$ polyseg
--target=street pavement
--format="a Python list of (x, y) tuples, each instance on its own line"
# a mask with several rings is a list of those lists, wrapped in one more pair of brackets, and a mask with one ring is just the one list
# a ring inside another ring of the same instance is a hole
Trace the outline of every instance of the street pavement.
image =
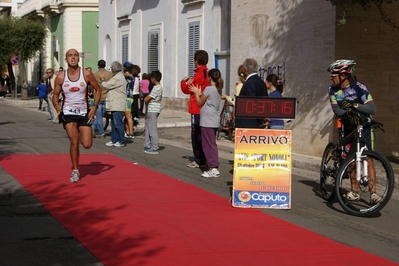
[[(42, 205), (11, 176), (4, 171), (0, 171), (0, 244), (1, 249), (0, 256), (1, 265), (103, 265), (95, 257), (45, 210)], [(394, 193), (389, 204), (385, 207), (378, 218), (367, 219), (349, 216), (336, 207), (338, 203), (331, 204), (319, 199), (318, 177), (320, 158), (302, 155), (294, 150), (292, 155), (293, 189), (295, 196), (292, 210), (288, 212), (279, 210), (262, 210), (266, 213), (298, 225), (350, 246), (359, 247), (374, 254), (399, 262), (395, 255), (397, 250), (397, 220), (399, 216), (397, 205), (399, 193)], [(231, 190), (225, 188), (231, 186), (231, 171), (234, 155), (234, 147), (233, 142), (223, 139), (218, 140), (219, 155), (225, 175), (218, 179), (204, 179), (199, 177), (199, 170), (187, 171), (186, 162), (181, 164), (182, 159), (188, 160), (191, 149), (190, 132), (190, 118), (185, 110), (164, 109), (159, 117), (159, 126), (160, 144), (168, 147), (158, 156), (151, 157), (141, 152), (143, 136), (138, 135), (134, 142), (127, 142), (128, 148), (108, 148), (103, 144), (109, 140), (96, 139), (90, 153), (100, 153), (111, 151), (116, 156), (130, 160), (138, 160), (143, 166), (152, 168), (191, 184), (229, 199)], [(69, 142), (59, 138), (66, 138), (64, 130), (58, 125), (51, 126), (51, 122), (44, 121), (49, 117), (47, 112), (37, 111), (38, 98), (26, 100), (7, 98), (0, 98), (0, 110), (8, 117), (13, 114), (16, 122), (12, 132), (4, 126), (2, 154), (7, 154), (8, 150), (17, 153), (34, 153), (38, 154), (51, 152), (68, 151)], [(29, 126), (39, 120), (41, 115), (44, 118), (39, 127), (24, 127), (22, 123), (26, 121)], [(18, 113), (15, 108), (5, 107), (3, 103), (25, 109)], [(41, 146), (41, 142), (48, 137), (50, 145)], [(12, 123), (13, 118), (3, 120), (5, 125)], [(31, 134), (36, 144), (29, 144)], [(13, 144), (14, 134), (19, 139)], [(144, 121), (140, 121), (139, 127), (143, 127)], [(30, 119), (28, 113), (32, 114)], [(140, 133), (139, 129), (135, 132)]]
[[(178, 146), (182, 145), (182, 141), (186, 143), (190, 141), (190, 136), (189, 131), (181, 129), (185, 127), (190, 127), (190, 117), (186, 110), (179, 110), (167, 108), (163, 108), (158, 119), (158, 129), (167, 128), (177, 128), (173, 131), (173, 135), (164, 136), (161, 129), (159, 135), (159, 142), (174, 146)], [(300, 151), (292, 150), (292, 168), (296, 168), (315, 172), (319, 173), (321, 158), (319, 157), (301, 154)], [(22, 100), (18, 98), (5, 97), (7, 98), (1, 98), (0, 101), (3, 101), (9, 104), (33, 111), (37, 111), (39, 103), (38, 97), (31, 98), (27, 100)], [(216, 141), (220, 152), (224, 152), (234, 154), (234, 142), (230, 141), (223, 137)], [(390, 161), (395, 173), (395, 188), (399, 189), (399, 163)], [(142, 118), (140, 128), (144, 127), (144, 122)], [(44, 111), (43, 114), (48, 115), (47, 111)], [(42, 106), (46, 106), (45, 102)]]

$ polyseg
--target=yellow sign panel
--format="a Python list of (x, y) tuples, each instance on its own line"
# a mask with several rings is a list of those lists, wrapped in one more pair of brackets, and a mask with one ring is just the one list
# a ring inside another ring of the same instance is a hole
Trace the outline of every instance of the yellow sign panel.
[(232, 203), (234, 207), (261, 208), (266, 208), (291, 209), (291, 158), (292, 136), (291, 130), (240, 129), (236, 129), (235, 138), (235, 148)]

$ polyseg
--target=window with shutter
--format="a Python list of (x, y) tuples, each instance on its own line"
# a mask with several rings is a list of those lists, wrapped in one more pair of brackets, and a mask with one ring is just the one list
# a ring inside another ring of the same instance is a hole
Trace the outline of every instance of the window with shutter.
[(200, 49), (200, 23), (201, 22), (198, 21), (194, 22), (190, 22), (189, 24), (188, 53), (188, 72), (190, 77), (192, 77), (193, 76), (195, 67), (194, 62), (194, 55), (196, 51)]
[(126, 34), (122, 35), (122, 65), (125, 62), (129, 61), (128, 48), (129, 43), (128, 40), (128, 36), (129, 35)]
[(150, 73), (155, 70), (159, 70), (159, 30), (150, 30), (148, 34), (148, 73)]

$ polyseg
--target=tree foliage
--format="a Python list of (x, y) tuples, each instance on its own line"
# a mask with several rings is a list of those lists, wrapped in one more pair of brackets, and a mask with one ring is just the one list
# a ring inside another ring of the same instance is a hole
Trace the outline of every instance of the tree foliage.
[[(43, 49), (47, 32), (44, 23), (26, 18), (8, 17), (0, 19), (0, 43), (2, 44), (0, 47), (0, 65), (7, 65), (11, 83), (11, 88), (15, 88), (16, 80), (11, 65), (10, 60), (13, 55), (18, 55), (20, 63), (19, 66), (19, 75), (18, 84), (24, 89), (23, 91), (22, 98), (26, 98), (27, 94), (26, 88), (27, 88), (27, 76), (24, 62), (34, 56), (39, 51)], [(15, 90), (13, 90), (14, 94)]]
[(0, 47), (0, 64), (6, 64), (14, 54), (19, 54), (22, 58), (29, 59), (35, 55), (39, 51), (43, 49), (47, 32), (46, 31), (45, 24), (25, 18), (4, 18), (0, 20), (0, 43), (2, 44)]
[(353, 10), (354, 5), (355, 6), (359, 6), (364, 10), (368, 9), (372, 7), (377, 7), (381, 16), (382, 20), (393, 28), (398, 29), (399, 27), (386, 13), (383, 5), (387, 5), (388, 6), (396, 1), (394, 0), (325, 0), (330, 2), (335, 6), (339, 6), (343, 8), (342, 16), (340, 20), (339, 21), (340, 24), (345, 24), (346, 20), (346, 13), (349, 11)]

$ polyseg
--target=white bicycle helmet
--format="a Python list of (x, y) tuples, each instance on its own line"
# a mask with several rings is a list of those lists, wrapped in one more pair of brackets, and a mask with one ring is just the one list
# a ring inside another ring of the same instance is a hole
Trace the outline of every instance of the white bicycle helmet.
[(327, 70), (329, 72), (332, 74), (348, 74), (353, 73), (354, 69), (354, 65), (356, 64), (354, 60), (350, 60), (342, 59), (341, 60), (337, 60), (331, 64)]

